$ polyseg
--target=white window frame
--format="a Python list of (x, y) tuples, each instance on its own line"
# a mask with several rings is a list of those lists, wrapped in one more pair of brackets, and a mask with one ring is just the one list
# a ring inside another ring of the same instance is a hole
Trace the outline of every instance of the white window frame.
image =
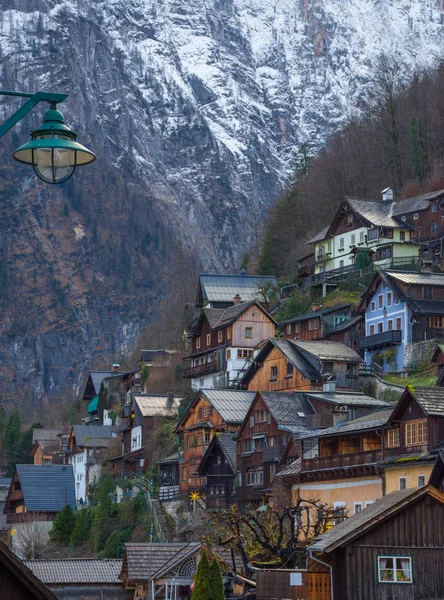
[[(407, 489), (407, 477), (405, 476), (403, 476), (399, 478), (399, 490), (402, 491)], [(404, 483), (405, 487), (402, 487), (401, 482), (404, 481)]]
[(404, 223), (406, 220), (406, 215), (402, 215), (401, 218), (401, 219)]
[(364, 502), (365, 507), (367, 507), (373, 504), (374, 502), (374, 500), (368, 500), (370, 501), (365, 501), (365, 504)]
[[(346, 502), (340, 501), (338, 501), (333, 504), (334, 509), (346, 508)], [(344, 516), (340, 517), (334, 519), (334, 525), (336, 525), (339, 523), (340, 523), (345, 520), (346, 516), (344, 510)]]
[(414, 220), (418, 220), (419, 216), (418, 213), (414, 213), (413, 218)]
[[(389, 555), (377, 555), (377, 577), (378, 583), (397, 584), (413, 584), (412, 558), (411, 556)], [(396, 578), (396, 572), (403, 570), (397, 568), (396, 560), (409, 560), (409, 565), (410, 581), (398, 581)], [(381, 569), (380, 562), (381, 559), (392, 559), (394, 562), (393, 574), (393, 580), (381, 580), (381, 571), (388, 570), (390, 569)]]
[[(426, 475), (424, 474), (420, 475), (418, 475), (418, 487), (424, 487), (426, 485), (427, 479)], [(424, 483), (422, 484), (420, 484), (420, 478), (422, 478), (424, 479)]]
[(365, 233), (364, 231), (360, 231), (360, 242), (364, 242)]
[(387, 292), (387, 307), (388, 307), (392, 306), (393, 300), (393, 294), (390, 290), (390, 292)]
[[(354, 502), (353, 507), (353, 514), (357, 514), (363, 510), (363, 503), (361, 502)], [(356, 509), (359, 507), (359, 510)]]

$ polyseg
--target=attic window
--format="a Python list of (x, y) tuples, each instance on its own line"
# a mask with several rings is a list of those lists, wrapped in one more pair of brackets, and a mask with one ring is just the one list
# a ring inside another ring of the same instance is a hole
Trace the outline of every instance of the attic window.
[(431, 211), (432, 213), (436, 213), (438, 210), (438, 206), (435, 202), (431, 207)]
[(298, 411), (297, 413), (300, 418), (305, 418), (306, 415), (302, 412)]
[(414, 220), (418, 220), (418, 217), (419, 219), (418, 213), (414, 213), (413, 218)]
[(223, 334), (222, 330), (219, 330), (218, 333), (218, 341), (219, 343), (223, 341)]
[(404, 223), (406, 220), (406, 215), (402, 215), (401, 218), (401, 219)]
[(287, 362), (286, 365), (286, 375), (287, 377), (291, 377), (293, 374), (293, 365), (291, 363)]
[(353, 215), (352, 213), (348, 213), (346, 217), (346, 220), (347, 224), (351, 224), (353, 221)]

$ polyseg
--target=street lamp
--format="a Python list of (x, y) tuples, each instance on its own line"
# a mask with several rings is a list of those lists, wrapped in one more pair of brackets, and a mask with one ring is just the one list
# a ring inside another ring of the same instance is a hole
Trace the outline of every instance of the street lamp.
[(0, 126), (0, 138), (40, 102), (46, 102), (50, 103), (50, 109), (45, 113), (42, 126), (31, 132), (31, 140), (20, 147), (12, 154), (13, 158), (22, 163), (32, 165), (37, 176), (46, 183), (54, 184), (66, 182), (74, 173), (77, 167), (91, 163), (96, 159), (95, 154), (76, 141), (77, 134), (64, 124), (63, 116), (57, 109), (57, 104), (65, 100), (68, 94), (63, 94), (40, 92), (33, 94), (0, 90), (0, 95), (30, 98), (27, 102), (20, 108)]

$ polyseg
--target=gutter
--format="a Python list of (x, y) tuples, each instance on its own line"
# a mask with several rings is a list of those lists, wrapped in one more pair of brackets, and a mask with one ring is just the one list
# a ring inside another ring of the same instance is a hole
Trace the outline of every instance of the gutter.
[(313, 554), (314, 550), (309, 549), (309, 555), (311, 559), (320, 564), (327, 567), (330, 571), (330, 575), (331, 593), (331, 600), (334, 600), (333, 578), (333, 569), (331, 565), (327, 563), (322, 561), (318, 558), (316, 558)]

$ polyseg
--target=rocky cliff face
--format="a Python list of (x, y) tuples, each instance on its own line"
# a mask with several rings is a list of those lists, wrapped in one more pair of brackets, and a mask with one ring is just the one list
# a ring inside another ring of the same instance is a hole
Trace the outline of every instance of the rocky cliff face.
[[(372, 82), (382, 53), (397, 59), (403, 74), (437, 64), (444, 46), (443, 0), (131, 0), (3, 0), (0, 16), (0, 84), (5, 89), (68, 91), (71, 96), (62, 108), (68, 123), (79, 132), (79, 140), (94, 149), (99, 160), (59, 188), (40, 185), (28, 171), (12, 164), (8, 154), (40, 120), (37, 110), (2, 140), (0, 168), (0, 305), (0, 391), (8, 398), (38, 404), (43, 398), (78, 386), (86, 365), (126, 353), (156, 307), (161, 294), (176, 284), (182, 258), (194, 252), (206, 267), (233, 271), (240, 255), (257, 236), (265, 210), (294, 173), (298, 148), (306, 141), (314, 151), (320, 149), (330, 134), (342, 126), (372, 92)], [(3, 119), (17, 103), (9, 99), (0, 104)]]

